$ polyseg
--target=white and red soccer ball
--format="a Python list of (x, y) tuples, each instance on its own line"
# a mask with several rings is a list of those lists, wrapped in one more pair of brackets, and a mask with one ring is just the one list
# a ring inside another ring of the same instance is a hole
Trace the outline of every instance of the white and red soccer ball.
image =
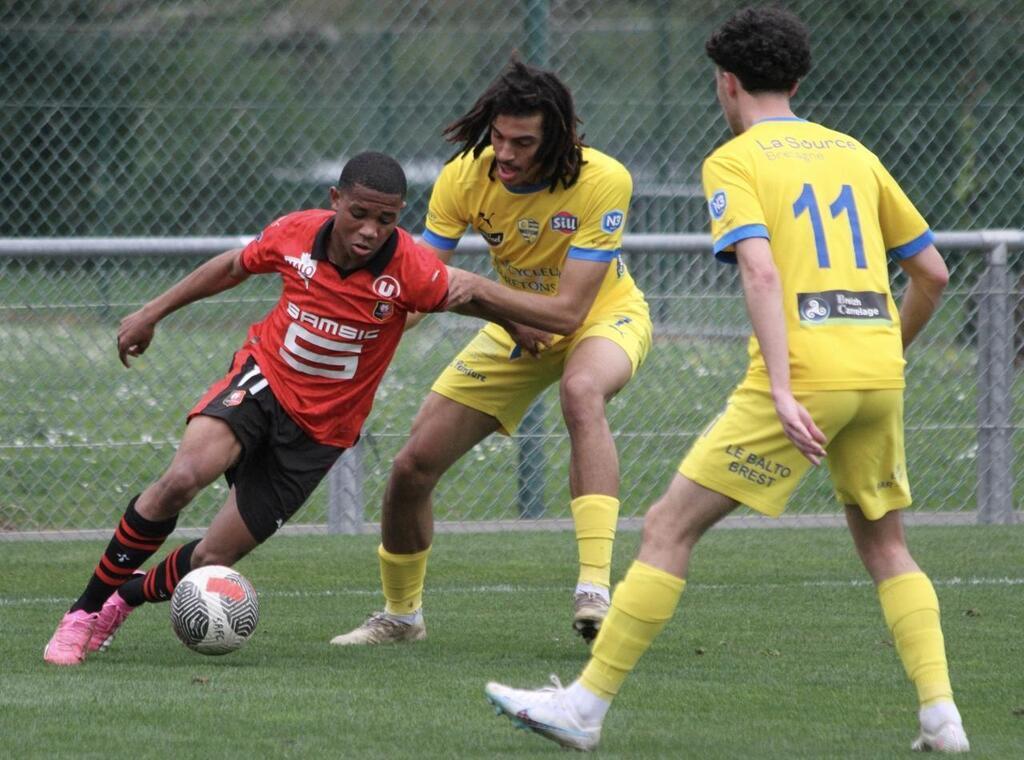
[(259, 617), (258, 597), (251, 583), (237, 571), (226, 566), (212, 565), (195, 569), (181, 579), (172, 596), (170, 606), (171, 623), (177, 637), (190, 649), (205, 655), (221, 655), (237, 650), (245, 643), (255, 630)]

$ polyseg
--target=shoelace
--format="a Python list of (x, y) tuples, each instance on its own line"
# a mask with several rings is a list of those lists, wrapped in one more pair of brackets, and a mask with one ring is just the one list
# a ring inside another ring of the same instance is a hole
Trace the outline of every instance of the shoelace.
[(542, 687), (537, 691), (556, 694), (564, 691), (564, 688), (558, 676), (554, 674), (549, 674), (549, 680), (552, 685)]
[(409, 624), (391, 617), (385, 612), (374, 612), (364, 625), (368, 627), (372, 627), (376, 626), (391, 629), (399, 629), (403, 627), (408, 627)]
[(95, 625), (95, 617), (89, 618), (77, 618), (71, 621), (68, 626), (60, 628), (56, 637), (58, 643), (64, 645), (77, 644), (79, 639), (80, 633), (87, 631), (91, 633)]

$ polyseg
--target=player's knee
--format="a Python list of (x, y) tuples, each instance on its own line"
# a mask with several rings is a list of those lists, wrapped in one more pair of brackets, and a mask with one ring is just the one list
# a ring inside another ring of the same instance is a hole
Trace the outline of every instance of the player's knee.
[(392, 468), (392, 479), (398, 479), (405, 483), (429, 488), (438, 480), (443, 473), (443, 469), (427, 452), (424, 448), (416, 445), (406, 445), (395, 457)]
[(701, 536), (701, 530), (697, 523), (689, 519), (690, 513), (664, 498), (654, 504), (647, 513), (644, 520), (642, 538), (644, 546), (668, 551), (686, 547), (691, 548)]
[(577, 372), (563, 377), (560, 387), (560, 396), (563, 415), (568, 425), (581, 424), (603, 417), (605, 402), (603, 391), (597, 382), (586, 374)]
[(202, 486), (201, 482), (194, 468), (185, 463), (174, 463), (157, 482), (155, 495), (159, 502), (162, 511), (176, 514), (181, 509), (191, 501)]
[(244, 556), (245, 552), (236, 548), (220, 545), (212, 545), (204, 540), (197, 545), (193, 553), (191, 561), (192, 570), (201, 567), (215, 565), (231, 566)]

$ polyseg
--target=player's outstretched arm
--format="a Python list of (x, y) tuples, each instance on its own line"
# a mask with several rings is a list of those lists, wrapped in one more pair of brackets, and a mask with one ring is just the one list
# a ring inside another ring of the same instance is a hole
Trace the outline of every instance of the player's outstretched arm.
[(117, 341), (119, 358), (124, 366), (129, 367), (128, 357), (138, 356), (145, 352), (152, 340), (157, 323), (166, 316), (185, 305), (234, 287), (249, 276), (249, 272), (241, 265), (242, 248), (228, 250), (205, 262), (163, 293), (150, 301), (140, 309), (123, 318), (118, 329)]
[(929, 245), (913, 256), (899, 261), (900, 266), (910, 279), (900, 307), (901, 331), (904, 351), (930, 319), (940, 302), (944, 290), (949, 280), (948, 269), (941, 255), (934, 245)]
[(559, 292), (553, 297), (517, 291), (482, 277), (474, 277), (470, 282), (473, 298), (467, 305), (469, 310), (462, 312), (499, 322), (506, 320), (520, 323), (539, 330), (565, 335), (573, 333), (583, 322), (592, 305), (607, 272), (608, 263), (577, 259), (568, 259), (563, 268), (559, 282)]
[(777, 414), (788, 438), (808, 460), (817, 465), (826, 454), (824, 447), (827, 438), (814, 422), (809, 413), (794, 397), (791, 389), (788, 345), (782, 301), (781, 281), (773, 259), (769, 243), (765, 238), (748, 238), (737, 243), (736, 251), (747, 309), (766, 365)]
[(485, 278), (458, 268), (448, 266), (449, 293), (446, 309), (453, 312), (490, 321), (504, 328), (513, 340), (524, 352), (537, 357), (543, 349), (551, 345), (552, 337), (550, 332), (533, 328), (498, 316), (473, 300), (475, 291), (495, 285)]

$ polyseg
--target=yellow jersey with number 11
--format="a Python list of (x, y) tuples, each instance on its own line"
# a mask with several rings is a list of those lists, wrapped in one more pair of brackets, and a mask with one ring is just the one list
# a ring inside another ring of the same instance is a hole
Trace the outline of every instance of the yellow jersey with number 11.
[[(703, 183), (709, 209), (715, 256), (735, 263), (735, 243), (750, 237), (768, 238), (781, 279), (793, 390), (903, 388), (904, 360), (898, 313), (890, 289), (886, 255), (899, 259), (914, 256), (934, 239), (926, 222), (873, 153), (849, 136), (800, 118), (762, 120), (712, 153), (703, 164)], [(750, 364), (744, 386), (770, 389), (765, 363), (755, 336), (749, 342)]]

